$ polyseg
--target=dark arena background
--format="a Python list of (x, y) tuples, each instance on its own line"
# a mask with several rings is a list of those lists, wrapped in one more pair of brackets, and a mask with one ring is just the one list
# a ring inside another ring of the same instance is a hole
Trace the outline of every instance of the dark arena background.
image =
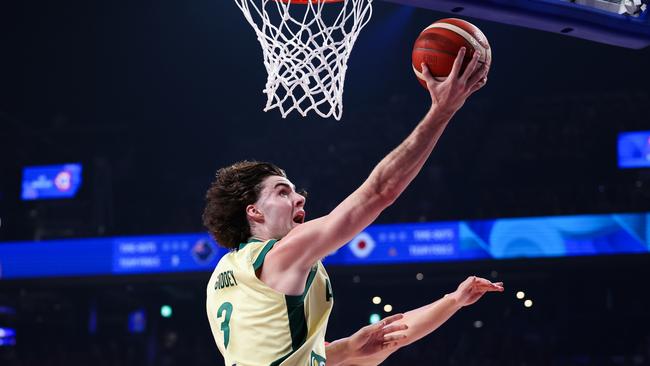
[[(223, 254), (201, 226), (204, 195), (217, 169), (244, 158), (271, 161), (284, 168), (297, 187), (308, 190), (307, 219), (325, 215), (361, 183), (380, 159), (405, 138), (431, 105), (428, 94), (419, 84), (411, 68), (411, 49), (420, 31), (435, 20), (454, 15), (478, 25), (492, 44), (493, 61), (487, 86), (469, 98), (451, 122), (425, 167), (401, 197), (364, 233), (326, 259), (336, 299), (326, 339), (342, 338), (377, 318), (423, 306), (454, 290), (470, 274), (506, 283), (504, 294), (487, 294), (476, 304), (463, 309), (434, 333), (390, 356), (384, 365), (650, 365), (650, 116), (650, 22), (644, 0), (635, 15), (610, 13), (594, 5), (623, 6), (622, 1), (486, 1), (478, 14), (467, 1), (374, 2), (373, 18), (361, 32), (348, 63), (342, 121), (292, 114), (284, 120), (277, 111), (263, 112), (266, 74), (256, 36), (233, 1), (38, 1), (4, 1), (0, 11), (0, 366), (223, 365), (205, 315), (205, 286), (219, 256)], [(563, 11), (539, 13), (549, 27), (571, 19), (573, 7), (611, 19), (589, 37), (572, 37), (572, 27), (559, 27), (555, 33), (525, 17), (551, 3), (563, 3)], [(521, 5), (529, 10), (503, 14)], [(64, 184), (64, 195), (51, 184)], [(608, 43), (598, 40), (609, 31)]]

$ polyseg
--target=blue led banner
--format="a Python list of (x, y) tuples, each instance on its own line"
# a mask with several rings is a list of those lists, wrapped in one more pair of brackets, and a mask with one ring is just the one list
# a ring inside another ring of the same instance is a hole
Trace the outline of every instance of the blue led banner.
[(646, 168), (650, 167), (650, 131), (641, 131), (639, 132), (632, 132), (620, 133), (618, 137), (618, 164), (619, 168)]
[(325, 262), (332, 264), (383, 264), (417, 262), (455, 261), (461, 260), (528, 258), (600, 255), (631, 253), (650, 253), (650, 213), (622, 214), (561, 216), (433, 223), (386, 225), (371, 226), (345, 246), (327, 258)]
[(79, 164), (66, 164), (58, 165), (26, 167), (23, 169), (22, 190), (21, 196), (22, 200), (52, 199), (63, 198), (71, 198), (75, 196), (81, 184), (82, 178), (82, 166)]
[(185, 235), (175, 235), (107, 238), (28, 242), (0, 243), (0, 279), (60, 276), (72, 276), (155, 273), (193, 271), (207, 271), (213, 269), (219, 258), (228, 251), (217, 246), (207, 234), (187, 234)]
[[(387, 225), (374, 225), (367, 228), (344, 247), (329, 255), (324, 262), (331, 265), (361, 265), (519, 258), (530, 258), (650, 253), (650, 213), (561, 216)], [(208, 234), (189, 234), (26, 242), (0, 243), (0, 279), (75, 276), (143, 274), (197, 271), (211, 271), (227, 250), (218, 246)]]

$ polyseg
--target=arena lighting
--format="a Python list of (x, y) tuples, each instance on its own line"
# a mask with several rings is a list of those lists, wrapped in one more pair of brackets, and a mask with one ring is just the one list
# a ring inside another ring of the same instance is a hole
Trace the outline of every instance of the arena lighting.
[(618, 165), (619, 169), (636, 168), (646, 168), (650, 167), (650, 131), (646, 130), (647, 131), (628, 131), (620, 133), (619, 132), (617, 145), (618, 159)]
[(387, 313), (392, 311), (393, 309), (392, 305), (388, 304), (386, 304), (383, 309)]
[(15, 335), (15, 330), (11, 328), (4, 328), (0, 327), (0, 338), (7, 338), (14, 337)]
[(533, 301), (529, 299), (528, 299), (524, 301), (524, 306), (527, 308), (531, 308), (533, 304)]
[(0, 346), (13, 346), (17, 343), (16, 342), (15, 338), (2, 338), (4, 339), (0, 339)]
[(516, 294), (516, 298), (519, 299), (523, 299), (525, 297), (525, 293), (522, 291), (518, 291)]
[(380, 321), (381, 319), (380, 315), (376, 313), (372, 313), (370, 316), (369, 321), (370, 324), (374, 324)]
[(382, 300), (381, 297), (377, 296), (374, 296), (372, 300), (373, 304), (380, 304)]
[(160, 313), (162, 317), (169, 318), (172, 316), (172, 307), (168, 305), (163, 305), (162, 307), (161, 305)]

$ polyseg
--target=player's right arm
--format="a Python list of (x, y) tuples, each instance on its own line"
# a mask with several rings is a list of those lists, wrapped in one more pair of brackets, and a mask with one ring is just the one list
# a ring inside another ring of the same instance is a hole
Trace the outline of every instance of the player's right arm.
[[(342, 246), (375, 220), (382, 211), (393, 203), (418, 173), (429, 156), (451, 118), (470, 95), (486, 84), (487, 67), (479, 66), (477, 51), (462, 76), (460, 72), (465, 52), (464, 47), (458, 54), (449, 77), (443, 82), (436, 81), (423, 64), (423, 73), (432, 101), (430, 110), (407, 138), (377, 165), (363, 184), (342, 202), (329, 214), (298, 226), (281, 239), (267, 255), (264, 266), (264, 271), (295, 283), (296, 287), (303, 287), (307, 270), (318, 260)], [(289, 292), (300, 293), (300, 289), (292, 287)], [(283, 285), (281, 290), (288, 291)]]

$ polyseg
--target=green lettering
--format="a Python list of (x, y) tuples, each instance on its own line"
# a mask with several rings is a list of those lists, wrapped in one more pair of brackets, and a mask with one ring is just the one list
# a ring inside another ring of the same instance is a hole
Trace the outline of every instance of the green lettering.
[(225, 314), (224, 319), (221, 325), (221, 330), (224, 335), (224, 347), (227, 349), (229, 343), (230, 333), (230, 329), (229, 325), (231, 317), (233, 310), (233, 305), (229, 302), (224, 302), (217, 311), (217, 318), (221, 318)]

